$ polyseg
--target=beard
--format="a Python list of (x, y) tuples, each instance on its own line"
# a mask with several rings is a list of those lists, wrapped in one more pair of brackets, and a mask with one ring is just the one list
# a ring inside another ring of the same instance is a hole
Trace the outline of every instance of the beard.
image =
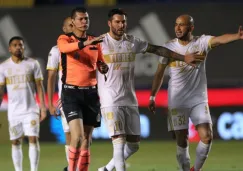
[(122, 37), (124, 35), (125, 31), (125, 29), (121, 30), (117, 30), (114, 28), (111, 29), (111, 30), (113, 34), (117, 36), (118, 37)]
[(176, 37), (181, 40), (186, 40), (188, 38), (189, 32), (188, 30), (187, 32), (178, 34), (176, 32)]
[(20, 51), (16, 51), (14, 54), (14, 56), (19, 57), (17, 58), (22, 58), (23, 57), (23, 53)]

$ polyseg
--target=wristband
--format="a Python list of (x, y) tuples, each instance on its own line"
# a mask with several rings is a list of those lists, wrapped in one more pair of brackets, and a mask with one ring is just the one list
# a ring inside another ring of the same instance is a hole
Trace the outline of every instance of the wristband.
[(80, 50), (84, 48), (85, 46), (84, 47), (84, 43), (85, 42), (81, 41), (79, 43), (78, 41), (78, 46)]
[(155, 96), (150, 96), (149, 100), (155, 101)]

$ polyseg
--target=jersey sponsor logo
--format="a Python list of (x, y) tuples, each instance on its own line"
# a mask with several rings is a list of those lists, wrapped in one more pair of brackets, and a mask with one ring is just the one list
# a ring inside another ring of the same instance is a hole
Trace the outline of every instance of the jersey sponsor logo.
[(12, 84), (17, 84), (30, 82), (34, 82), (34, 78), (32, 74), (29, 74), (25, 75), (17, 75), (9, 77), (6, 78), (6, 83), (7, 85)]
[(136, 54), (134, 53), (129, 52), (127, 53), (122, 53), (108, 54), (104, 55), (105, 62), (107, 63), (111, 63), (124, 62), (134, 62), (135, 60), (135, 58)]
[(64, 85), (64, 88), (73, 89), (75, 89), (75, 86), (68, 85)]

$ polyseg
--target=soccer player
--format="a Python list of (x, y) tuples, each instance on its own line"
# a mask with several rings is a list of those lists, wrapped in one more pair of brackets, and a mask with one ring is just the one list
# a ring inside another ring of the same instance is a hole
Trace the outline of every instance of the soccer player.
[[(40, 150), (38, 139), (39, 133), (40, 122), (44, 120), (46, 116), (46, 109), (44, 99), (44, 95), (43, 84), (42, 82), (43, 78), (40, 66), (37, 60), (24, 56), (24, 41), (22, 37), (15, 36), (10, 39), (9, 44), (9, 51), (12, 56), (0, 64), (0, 106), (2, 101), (4, 92), (4, 88), (6, 84), (8, 96), (8, 116), (10, 139), (12, 142), (12, 158), (15, 170), (16, 171), (22, 171), (22, 163), (23, 157), (21, 144), (23, 135), (28, 137), (29, 143), (29, 156), (31, 171), (38, 171), (38, 166)], [(37, 91), (40, 102), (40, 110), (36, 102), (35, 93), (35, 86)]]
[[(192, 67), (181, 61), (171, 60), (161, 57), (153, 82), (150, 100), (149, 109), (153, 112), (155, 112), (155, 97), (161, 86), (165, 69), (168, 68), (170, 77), (168, 91), (168, 106), (169, 110), (168, 119), (168, 129), (175, 132), (177, 144), (177, 159), (181, 171), (190, 171), (190, 160), (188, 138), (188, 130), (189, 118), (191, 119), (194, 125), (195, 125), (200, 137), (200, 141), (196, 150), (196, 159), (194, 165), (191, 169), (191, 171), (199, 171), (203, 166), (207, 158), (211, 148), (213, 136), (212, 129), (212, 122), (208, 105), (207, 88), (207, 84), (205, 68), (205, 61), (197, 65), (197, 67)], [(207, 55), (210, 50), (220, 45), (226, 44), (243, 38), (243, 32), (241, 26), (236, 34), (227, 34), (216, 37), (207, 35), (195, 36), (192, 33), (194, 29), (194, 21), (192, 17), (188, 15), (180, 15), (175, 22), (175, 30), (176, 38), (171, 40), (165, 44), (165, 47), (183, 54), (192, 53), (197, 51), (201, 54)]]
[[(59, 76), (58, 85), (58, 94), (59, 100), (61, 97), (62, 84), (61, 81), (62, 73), (60, 59), (61, 61), (61, 55), (59, 50), (57, 46), (53, 46), (50, 52), (49, 53), (47, 66), (48, 74), (48, 82), (47, 86), (48, 102), (49, 110), (51, 115), (59, 115), (58, 111), (57, 111), (55, 106), (53, 103), (53, 95), (55, 90), (55, 86), (57, 74), (58, 71), (58, 78)], [(70, 134), (69, 127), (64, 114), (62, 108), (60, 108), (61, 120), (62, 122), (63, 130), (65, 133), (66, 141), (65, 150), (67, 162), (69, 160), (68, 156), (68, 152), (70, 141)], [(71, 33), (73, 28), (71, 17), (67, 17), (64, 21), (63, 23), (63, 27), (62, 28), (64, 33)]]
[(97, 62), (100, 61), (98, 66), (99, 72), (105, 73), (108, 71), (108, 67), (104, 62), (99, 42), (102, 40), (103, 36), (97, 37), (90, 36), (86, 33), (89, 27), (89, 16), (87, 10), (84, 8), (76, 8), (72, 10), (71, 16), (73, 25), (73, 32), (65, 35), (60, 35), (58, 39), (58, 47), (61, 53), (62, 77), (62, 100), (63, 110), (70, 128), (71, 138), (69, 149), (69, 171), (88, 171), (90, 162), (90, 146), (93, 129), (100, 126), (100, 104), (97, 92), (97, 83), (96, 76)]
[(115, 168), (118, 171), (125, 171), (125, 160), (133, 154), (139, 149), (140, 135), (140, 120), (137, 101), (134, 88), (134, 71), (136, 54), (148, 52), (180, 60), (185, 60), (189, 65), (196, 61), (201, 61), (202, 56), (194, 56), (194, 54), (180, 55), (164, 47), (152, 45), (133, 36), (125, 34), (127, 23), (127, 14), (121, 9), (112, 9), (108, 14), (108, 24), (110, 28), (109, 32), (105, 36), (101, 44), (105, 62), (109, 65), (109, 70), (107, 74), (107, 81), (102, 74), (98, 73), (98, 89), (101, 105), (101, 112), (113, 143), (113, 159), (105, 166), (98, 169), (98, 171), (110, 171)]

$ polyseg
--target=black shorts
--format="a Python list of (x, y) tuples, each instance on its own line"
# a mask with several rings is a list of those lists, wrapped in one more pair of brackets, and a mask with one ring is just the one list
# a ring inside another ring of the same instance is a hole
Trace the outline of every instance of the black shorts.
[(69, 85), (63, 85), (62, 88), (62, 97), (61, 95), (63, 110), (65, 114), (68, 123), (69, 121), (76, 119), (82, 119), (84, 125), (92, 126), (96, 127), (100, 127), (101, 118), (100, 109), (100, 103), (98, 94), (96, 86), (88, 87), (80, 87)]

